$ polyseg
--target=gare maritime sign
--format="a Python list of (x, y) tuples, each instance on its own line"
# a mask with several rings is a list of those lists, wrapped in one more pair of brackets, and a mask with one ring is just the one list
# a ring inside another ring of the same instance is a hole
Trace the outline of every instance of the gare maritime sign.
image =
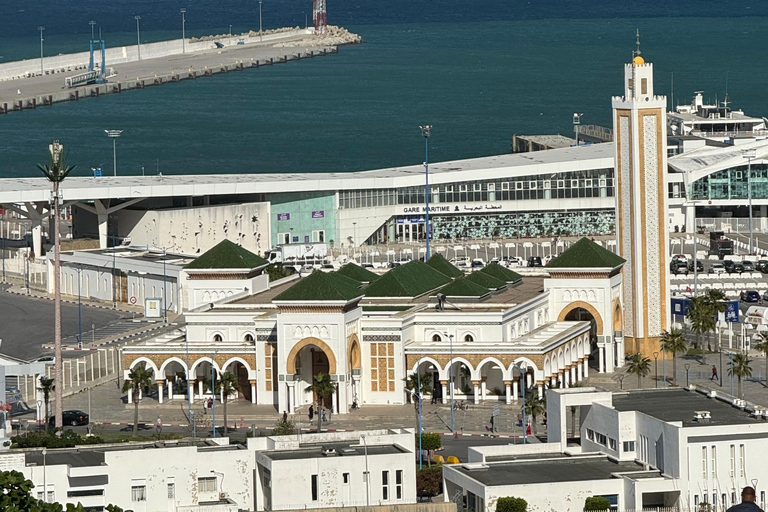
[[(429, 213), (447, 213), (465, 211), (477, 211), (496, 210), (504, 208), (501, 204), (496, 205), (490, 204), (483, 205), (449, 205), (429, 206)], [(425, 213), (428, 207), (424, 206), (415, 206), (413, 207), (407, 207), (403, 208), (403, 213)]]

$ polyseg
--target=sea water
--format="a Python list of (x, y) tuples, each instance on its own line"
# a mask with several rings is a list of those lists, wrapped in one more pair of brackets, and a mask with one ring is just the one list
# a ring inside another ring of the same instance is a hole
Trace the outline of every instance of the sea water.
[[(655, 93), (667, 95), (670, 103), (689, 103), (695, 90), (703, 90), (706, 100), (722, 101), (727, 90), (733, 105), (756, 117), (768, 113), (765, 88), (768, 78), (763, 37), (768, 31), (768, 2), (653, 1), (635, 2), (584, 0), (576, 1), (400, 0), (379, 1), (328, 0), (328, 20), (363, 36), (364, 44), (342, 47), (339, 54), (281, 65), (13, 113), (0, 117), (0, 177), (35, 176), (50, 141), (57, 137), (70, 149), (70, 162), (79, 166), (74, 174), (89, 175), (91, 167), (102, 166), (106, 175), (112, 171), (112, 143), (103, 130), (124, 129), (116, 144), (119, 175), (153, 174), (303, 172), (351, 171), (422, 163), (425, 148), (418, 125), (431, 124), (430, 161), (441, 161), (508, 153), (512, 134), (561, 133), (572, 137), (572, 113), (584, 113), (581, 123), (611, 126), (611, 96), (623, 94), (623, 64), (631, 60), (636, 29), (640, 29), (642, 55), (655, 66)], [(136, 44), (136, 15), (140, 15), (142, 43), (181, 37), (180, 7), (186, 7), (187, 36), (225, 33), (259, 28), (258, 0), (206, 1), (84, 0), (74, 3), (40, 0), (15, 3), (18, 12), (6, 12), (0, 37), (0, 62), (39, 57), (39, 25), (45, 25), (45, 55), (86, 50), (92, 18), (110, 46)], [(311, 23), (311, 1), (263, 0), (263, 28)]]

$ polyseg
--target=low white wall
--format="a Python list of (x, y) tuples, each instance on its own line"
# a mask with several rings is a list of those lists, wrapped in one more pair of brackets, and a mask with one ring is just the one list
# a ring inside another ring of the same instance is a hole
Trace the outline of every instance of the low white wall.
[[(65, 73), (69, 76), (86, 70), (90, 59), (90, 51), (78, 53), (44, 57), (43, 66), (46, 73)], [(36, 58), (0, 64), (0, 80), (7, 80), (20, 79), (40, 74), (40, 59)], [(171, 55), (182, 54), (183, 46), (182, 39), (142, 44), (140, 51), (142, 60), (164, 57)], [(137, 61), (140, 54), (136, 45), (111, 48), (106, 49), (106, 66), (113, 66), (118, 64)], [(274, 42), (301, 34), (311, 34), (315, 30), (311, 28), (263, 35), (263, 41)], [(192, 43), (187, 39), (185, 50), (189, 53), (212, 49), (216, 47), (213, 40)], [(231, 44), (235, 45), (242, 40), (246, 44), (260, 42), (259, 37), (241, 36), (232, 35)], [(226, 46), (231, 45), (229, 36), (215, 40)], [(94, 57), (95, 63), (101, 64), (101, 51), (95, 51)]]

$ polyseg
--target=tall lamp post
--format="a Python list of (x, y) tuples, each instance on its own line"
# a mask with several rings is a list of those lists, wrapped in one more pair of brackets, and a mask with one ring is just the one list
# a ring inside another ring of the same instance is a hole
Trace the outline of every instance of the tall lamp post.
[(44, 482), (43, 501), (48, 504), (47, 476), (46, 459), (47, 450), (45, 447), (42, 449), (43, 465), (43, 478)]
[(260, 41), (263, 41), (263, 37), (262, 18), (262, 0), (259, 0), (259, 31)]
[(137, 15), (136, 14), (135, 18), (137, 25), (137, 52), (139, 62), (141, 60), (140, 47), (140, 24), (141, 16)]
[(81, 286), (82, 276), (81, 278), (82, 267), (80, 264), (77, 268), (78, 278), (78, 342), (79, 348), (82, 348), (82, 327), (81, 322), (82, 318), (81, 313)]
[(42, 26), (38, 26), (37, 28), (40, 32), (40, 45), (41, 75), (44, 75), (44, 67), (43, 54), (44, 42), (43, 33), (46, 27)]
[(182, 53), (185, 53), (185, 41), (186, 43), (185, 34), (185, 18), (186, 8), (182, 8), (181, 7), (180, 12), (182, 16)]
[(449, 338), (450, 361), (449, 364), (449, 386), (451, 405), (451, 431), (455, 436), (455, 409), (454, 392), (453, 369), (453, 363), (452, 348), (454, 335), (445, 332), (444, 335)]
[(123, 130), (104, 130), (108, 137), (113, 140), (113, 175), (115, 176), (117, 175), (116, 152), (116, 139), (120, 137)]
[(422, 425), (422, 398), (420, 381), (420, 377), (421, 361), (424, 354), (420, 354), (419, 361), (417, 368), (417, 373), (418, 403), (418, 413), (419, 455), (419, 469), (422, 470), (422, 432), (423, 434)]
[(686, 388), (690, 387), (689, 386), (689, 376), (690, 364), (685, 364), (684, 367), (685, 367), (686, 375)]
[(522, 396), (523, 408), (522, 407), (523, 417), (522, 427), (523, 435), (523, 444), (527, 444), (527, 428), (526, 407), (526, 403), (525, 394), (527, 386), (527, 365), (523, 362), (520, 367), (521, 371), (522, 392)]
[(94, 30), (96, 22), (95, 20), (91, 20), (90, 19), (89, 24), (91, 28), (91, 40), (94, 40), (95, 36)]
[(426, 248), (425, 261), (429, 260), (430, 256), (430, 234), (429, 211), (429, 196), (430, 192), (429, 188), (428, 159), (428, 141), (431, 134), (432, 125), (420, 125), (422, 136), (424, 137), (425, 145), (425, 159), (424, 163), (425, 171), (425, 230)]
[(751, 177), (751, 160), (756, 157), (756, 150), (752, 148), (742, 150), (742, 156), (748, 160), (748, 171), (747, 175), (748, 193), (749, 223), (749, 253), (750, 255), (754, 254), (753, 249), (753, 221), (752, 200)]
[(655, 374), (655, 387), (658, 388), (658, 358), (659, 352), (654, 352), (653, 354), (654, 358)]
[[(214, 364), (216, 352), (212, 353), (211, 370), (211, 383), (212, 405), (212, 413), (213, 433), (213, 437), (216, 438), (216, 426), (215, 405), (216, 401), (215, 384), (215, 369)], [(225, 430), (226, 432), (226, 425)]]

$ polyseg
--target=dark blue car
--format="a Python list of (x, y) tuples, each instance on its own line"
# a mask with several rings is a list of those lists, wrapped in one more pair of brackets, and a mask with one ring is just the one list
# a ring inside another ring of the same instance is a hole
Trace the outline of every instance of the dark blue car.
[(740, 293), (740, 300), (744, 302), (760, 302), (760, 295), (757, 291), (753, 290), (745, 290)]

